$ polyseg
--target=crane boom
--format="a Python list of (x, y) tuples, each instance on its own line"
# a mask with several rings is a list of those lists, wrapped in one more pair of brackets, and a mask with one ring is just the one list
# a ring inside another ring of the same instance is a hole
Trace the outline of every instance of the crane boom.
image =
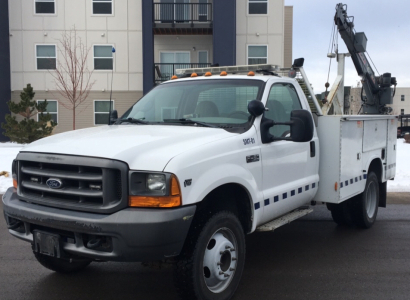
[(391, 108), (386, 106), (386, 104), (392, 104), (393, 100), (393, 92), (397, 83), (395, 77), (391, 77), (391, 73), (385, 73), (380, 76), (376, 76), (365, 54), (366, 50), (367, 38), (364, 32), (355, 32), (353, 18), (347, 15), (347, 5), (340, 3), (336, 5), (336, 12), (334, 20), (338, 30), (347, 47), (359, 76), (362, 77), (363, 90), (365, 91), (367, 99), (362, 98), (363, 110), (363, 114), (386, 114), (391, 112)]

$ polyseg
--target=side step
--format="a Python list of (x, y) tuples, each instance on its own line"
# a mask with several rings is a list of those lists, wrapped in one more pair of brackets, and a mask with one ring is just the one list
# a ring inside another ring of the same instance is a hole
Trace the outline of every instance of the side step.
[(280, 227), (308, 214), (313, 212), (313, 209), (309, 207), (303, 207), (305, 208), (300, 208), (289, 213), (270, 222), (260, 226), (256, 228), (256, 231), (272, 231)]

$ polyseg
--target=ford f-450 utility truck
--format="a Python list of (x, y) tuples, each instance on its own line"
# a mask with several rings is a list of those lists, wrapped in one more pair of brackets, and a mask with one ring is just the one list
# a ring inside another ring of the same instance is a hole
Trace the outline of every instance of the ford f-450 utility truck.
[(270, 231), (313, 210), (307, 205), (314, 201), (326, 202), (336, 223), (368, 228), (375, 222), (378, 208), (386, 205), (386, 181), (395, 175), (397, 117), (388, 115), (323, 116), (313, 94), (304, 95), (300, 82), (311, 89), (298, 59), (289, 73), (297, 78), (276, 75), (273, 71), (282, 71), (270, 65), (263, 65), (211, 68), (197, 71), (182, 70), (182, 77), (161, 84), (142, 98), (112, 125), (68, 132), (42, 139), (24, 147), (13, 162), (14, 187), (9, 188), (3, 198), (4, 213), (10, 234), (31, 244), (35, 256), (42, 265), (57, 272), (79, 271), (94, 261), (147, 261), (168, 260), (173, 262), (177, 288), (182, 297), (188, 299), (230, 299), (238, 286), (245, 264), (245, 235), (257, 230)]

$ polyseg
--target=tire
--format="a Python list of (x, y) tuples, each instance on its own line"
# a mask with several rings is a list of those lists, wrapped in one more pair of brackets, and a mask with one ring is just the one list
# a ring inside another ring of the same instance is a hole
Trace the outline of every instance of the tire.
[(59, 273), (72, 273), (80, 271), (86, 268), (92, 261), (90, 260), (86, 260), (76, 261), (70, 262), (69, 260), (65, 260), (37, 253), (34, 253), (35, 257), (40, 264), (46, 268)]
[(214, 214), (206, 222), (196, 221), (197, 224), (190, 225), (194, 227), (187, 238), (187, 242), (182, 253), (175, 264), (174, 273), (174, 282), (178, 292), (182, 299), (219, 300), (227, 300), (231, 298), (238, 287), (244, 267), (245, 257), (245, 238), (244, 231), (238, 219), (233, 213), (227, 211), (223, 211)]
[(377, 176), (374, 172), (369, 172), (366, 183), (364, 192), (353, 198), (353, 205), (352, 209), (353, 215), (353, 220), (356, 226), (363, 228), (369, 228), (375, 223), (378, 211), (379, 201), (379, 184)]
[(351, 226), (354, 224), (351, 209), (351, 205), (350, 200), (347, 200), (343, 202), (338, 204), (332, 204), (328, 206), (331, 212), (332, 217), (335, 223), (341, 226)]

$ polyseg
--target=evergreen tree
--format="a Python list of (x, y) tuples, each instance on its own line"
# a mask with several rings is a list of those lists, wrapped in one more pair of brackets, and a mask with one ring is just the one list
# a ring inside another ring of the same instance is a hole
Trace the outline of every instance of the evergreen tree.
[[(6, 122), (1, 124), (1, 127), (5, 130), (4, 135), (10, 138), (11, 141), (19, 143), (30, 143), (41, 138), (51, 135), (54, 128), (57, 124), (52, 119), (50, 113), (45, 113), (48, 103), (46, 99), (44, 102), (38, 103), (33, 99), (35, 94), (30, 84), (27, 84), (27, 86), (20, 95), (21, 100), (18, 104), (11, 101), (7, 103), (10, 111), (14, 114), (22, 116), (24, 120), (17, 121), (16, 116), (8, 115), (5, 118)], [(34, 120), (32, 117), (36, 115), (38, 112), (38, 121)]]

